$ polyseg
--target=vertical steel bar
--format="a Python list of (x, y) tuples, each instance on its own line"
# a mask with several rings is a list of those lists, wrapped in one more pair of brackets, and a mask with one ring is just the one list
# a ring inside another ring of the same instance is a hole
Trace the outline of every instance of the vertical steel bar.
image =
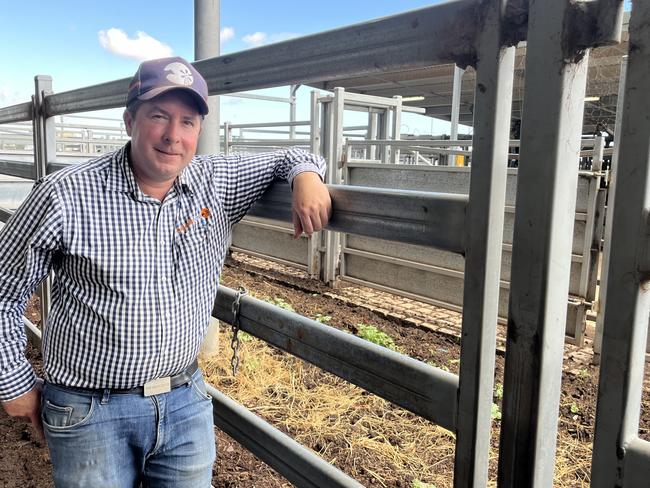
[[(290, 88), (289, 105), (290, 103), (290, 122), (296, 122), (296, 95), (298, 88), (299, 90), (300, 85), (291, 85)], [(296, 127), (290, 124), (289, 131), (289, 139), (295, 139), (296, 133)]]
[(594, 150), (592, 158), (592, 175), (589, 182), (589, 188), (587, 208), (587, 217), (583, 247), (582, 252), (581, 271), (578, 295), (584, 301), (577, 306), (574, 340), (576, 345), (582, 346), (584, 342), (586, 311), (585, 301), (589, 300), (590, 278), (595, 275), (591, 272), (594, 261), (598, 256), (598, 246), (594, 252), (594, 236), (596, 233), (596, 227), (598, 207), (598, 199), (601, 181), (600, 173), (602, 169), (604, 146), (605, 142), (604, 137), (600, 136), (595, 137), (594, 146)]
[[(194, 0), (194, 47), (195, 61), (220, 56), (220, 0)], [(208, 101), (209, 113), (202, 122), (202, 130), (197, 149), (197, 154), (218, 154), (220, 150), (220, 105), (218, 96), (209, 96)]]
[(223, 151), (225, 155), (230, 155), (231, 129), (230, 124), (229, 122), (225, 122), (223, 126), (224, 134), (224, 151)]
[(478, 44), (479, 48), (476, 72), (475, 108), (473, 161), (470, 184), (464, 283), (459, 398), (454, 486), (481, 488), (487, 487), (487, 474), (491, 427), (491, 414), (496, 338), (496, 330), (502, 246), (509, 134), (512, 100), (515, 48), (501, 46), (502, 22), (507, 0), (492, 0), (487, 6)]
[[(396, 105), (392, 109), (393, 115), (392, 140), (397, 141), (401, 139), (401, 127), (402, 97), (398, 95), (393, 97), (396, 101)], [(400, 160), (400, 151), (398, 147), (392, 145), (391, 150), (391, 164), (399, 164)]]
[[(452, 93), (451, 121), (450, 136), (450, 140), (454, 141), (458, 140), (458, 132), (462, 83), (462, 77), (465, 71), (457, 66), (454, 66), (453, 84)], [(456, 154), (451, 153), (448, 157), (448, 160), (452, 166), (456, 166)]]
[[(34, 111), (33, 124), (35, 173), (36, 180), (44, 177), (47, 173), (48, 163), (56, 161), (56, 130), (54, 117), (46, 117), (43, 110), (44, 98), (48, 95), (52, 93), (52, 79), (50, 76), (38, 75), (34, 77), (35, 85), (35, 94), (33, 100), (33, 107)], [(46, 326), (47, 316), (49, 312), (51, 303), (51, 280), (48, 275), (39, 287), (41, 320), (41, 328), (43, 332)]]
[[(378, 139), (384, 140), (388, 138), (389, 111), (389, 109), (387, 108), (381, 112), (377, 114), (378, 128)], [(381, 162), (385, 164), (389, 163), (389, 157), (388, 148), (385, 146), (379, 146), (377, 148)]]
[[(341, 167), (343, 147), (343, 120), (345, 104), (345, 89), (338, 87), (334, 89), (334, 97), (332, 102), (329, 107), (330, 111), (328, 134), (329, 142), (329, 155), (326, 179), (328, 184), (340, 184), (342, 180), (341, 175), (342, 171)], [(338, 232), (330, 231), (325, 231), (325, 240), (326, 244), (325, 257), (325, 282), (330, 286), (335, 286), (337, 277), (337, 272), (340, 256), (340, 236)]]
[[(615, 198), (616, 177), (619, 154), (623, 107), (625, 95), (625, 89), (628, 58), (624, 56), (621, 62), (621, 68), (619, 82), (616, 112), (615, 132), (614, 141), (614, 152), (612, 156), (609, 174), (609, 182), (607, 204), (606, 212), (608, 216), (613, 214)], [(596, 322), (596, 329), (593, 346), (595, 358), (599, 362), (599, 356), (602, 350), (602, 345), (604, 314), (603, 312), (606, 306), (608, 273), (610, 250), (610, 246), (612, 231), (612, 219), (608, 217), (605, 220), (605, 227), (601, 271), (599, 297), (599, 310)]]
[[(371, 111), (370, 111), (368, 115), (369, 119), (368, 124), (368, 132), (367, 139), (376, 139), (377, 131), (377, 114)], [(369, 153), (368, 151), (367, 159), (374, 160), (376, 159), (376, 145), (369, 145), (368, 147)]]
[(635, 2), (630, 21), (630, 46), (620, 138), (617, 142), (619, 154), (616, 171), (616, 191), (613, 211), (609, 214), (612, 221), (611, 243), (608, 270), (606, 307), (604, 311), (604, 324), (596, 423), (592, 468), (592, 487), (621, 486), (625, 472), (624, 467), (626, 446), (638, 436), (650, 298), (648, 287), (650, 271), (647, 266), (650, 198), (650, 118), (650, 99), (647, 95), (647, 85), (650, 74), (650, 30), (646, 27), (650, 21), (650, 2)]
[(321, 145), (320, 122), (320, 115), (319, 102), (320, 92), (316, 90), (311, 91), (310, 106), (310, 151), (313, 153), (322, 155)]
[[(321, 139), (319, 122), (320, 120), (319, 99), (320, 93), (316, 90), (311, 91), (310, 106), (310, 152), (317, 154), (321, 154)], [(313, 278), (320, 276), (321, 270), (321, 260), (320, 245), (322, 237), (322, 232), (316, 232), (309, 238), (308, 245), (308, 260), (307, 264), (308, 270), (308, 274)]]
[(565, 0), (530, 1), (521, 149), (516, 199), (504, 388), (498, 480), (500, 487), (551, 487), (553, 478), (567, 302), (578, 170), (578, 159), (587, 71), (587, 53), (574, 51), (569, 42), (567, 33), (581, 26), (569, 25), (571, 3)]

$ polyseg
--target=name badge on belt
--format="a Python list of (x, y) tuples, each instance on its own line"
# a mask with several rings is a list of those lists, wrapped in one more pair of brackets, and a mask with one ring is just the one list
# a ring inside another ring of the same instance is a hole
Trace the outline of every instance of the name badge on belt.
[(164, 393), (171, 391), (171, 377), (162, 377), (149, 381), (144, 384), (144, 396), (151, 396)]

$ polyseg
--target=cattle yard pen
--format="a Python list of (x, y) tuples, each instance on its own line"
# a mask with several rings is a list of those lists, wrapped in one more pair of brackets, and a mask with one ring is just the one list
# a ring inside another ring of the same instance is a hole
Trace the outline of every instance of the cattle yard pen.
[[(343, 143), (343, 115), (347, 92), (335, 88), (311, 123), (330, 128), (308, 146), (327, 157), (327, 181), (334, 209), (331, 221), (308, 257), (327, 283), (337, 279), (337, 249), (343, 254), (341, 278), (364, 280), (355, 270), (369, 267), (353, 260), (379, 253), (365, 239), (383, 239), (379, 249), (402, 253), (415, 248), (430, 268), (442, 269), (439, 253), (459, 264), (441, 275), (463, 280), (437, 287), (431, 279), (421, 281), (418, 295), (437, 301), (440, 290), (453, 291), (446, 299), (463, 311), (460, 371), (455, 375), (306, 318), (221, 286), (212, 314), (226, 323), (237, 321), (242, 330), (388, 400), (456, 434), (454, 487), (486, 487), (490, 436), (497, 316), (507, 317), (508, 330), (499, 457), (499, 487), (552, 486), (562, 359), (569, 291), (587, 302), (593, 280), (593, 232), (598, 196), (602, 140), (594, 141), (593, 165), (588, 176), (578, 168), (589, 49), (620, 42), (623, 0), (572, 2), (565, 0), (458, 0), (369, 22), (194, 63), (215, 95), (273, 86), (305, 84), (448, 63), (476, 69), (471, 153), (462, 148), (468, 141), (460, 141), (444, 155), (471, 157), (471, 168), (401, 165), (395, 134), (373, 132), (371, 140)], [(650, 270), (648, 234), (650, 135), (650, 100), (646, 88), (650, 73), (650, 2), (634, 1), (629, 28), (630, 42), (613, 167), (613, 185), (609, 205), (606, 304), (603, 323), (600, 383), (591, 486), (646, 486), (650, 473), (650, 444), (639, 438), (638, 429), (650, 301), (646, 288)], [(51, 77), (37, 76), (33, 101), (0, 109), (0, 124), (32, 121), (35, 165), (26, 172), (23, 165), (2, 164), (2, 174), (38, 179), (61, 167), (56, 148), (55, 116), (123, 106), (129, 79), (52, 94)], [(215, 424), (299, 487), (352, 487), (360, 484), (212, 387)], [(515, 46), (527, 41), (526, 74), (516, 186), (511, 183), (513, 171), (508, 169)], [(254, 217), (290, 221), (290, 191), (287, 185), (275, 184), (255, 207)], [(431, 182), (423, 189), (404, 183), (387, 188), (387, 181), (406, 181), (380, 174), (395, 169)], [(383, 159), (381, 163), (352, 160), (352, 149), (357, 143), (366, 147), (366, 159)], [(510, 261), (508, 286), (501, 283), (502, 258)], [(48, 311), (49, 284), (41, 287), (42, 306)], [(26, 322), (27, 331), (38, 340), (41, 331)], [(0, 221), (10, 218), (11, 210), (0, 209)], [(409, 261), (389, 254), (383, 262)], [(443, 183), (452, 174), (458, 186)], [(581, 235), (576, 246), (574, 227)]]

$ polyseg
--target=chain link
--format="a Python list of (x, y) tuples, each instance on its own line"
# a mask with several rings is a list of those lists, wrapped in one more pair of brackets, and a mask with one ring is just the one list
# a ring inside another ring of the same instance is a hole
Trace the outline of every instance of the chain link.
[(231, 362), (233, 376), (236, 376), (240, 361), (239, 354), (240, 341), (238, 336), (239, 330), (239, 311), (241, 298), (247, 294), (247, 290), (241, 286), (238, 289), (237, 294), (231, 308), (233, 316), (232, 321), (232, 330), (233, 334), (231, 344), (233, 355)]

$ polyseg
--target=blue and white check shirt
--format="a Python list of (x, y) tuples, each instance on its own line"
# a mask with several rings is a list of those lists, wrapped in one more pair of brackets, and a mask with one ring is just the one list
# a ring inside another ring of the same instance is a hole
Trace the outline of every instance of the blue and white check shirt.
[(54, 270), (51, 308), (43, 338), (44, 379), (54, 383), (81, 388), (132, 388), (152, 379), (177, 374), (189, 365), (198, 354), (213, 304), (232, 226), (239, 221), (275, 178), (291, 181), (298, 174), (307, 170), (323, 175), (324, 161), (297, 148), (252, 156), (196, 156), (179, 176), (163, 203), (141, 192), (128, 163), (128, 146), (84, 164), (68, 167), (37, 182), (28, 198), (0, 232), (0, 401), (9, 401), (34, 387), (35, 373), (23, 354), (27, 341), (22, 320), (28, 298), (50, 270)]

